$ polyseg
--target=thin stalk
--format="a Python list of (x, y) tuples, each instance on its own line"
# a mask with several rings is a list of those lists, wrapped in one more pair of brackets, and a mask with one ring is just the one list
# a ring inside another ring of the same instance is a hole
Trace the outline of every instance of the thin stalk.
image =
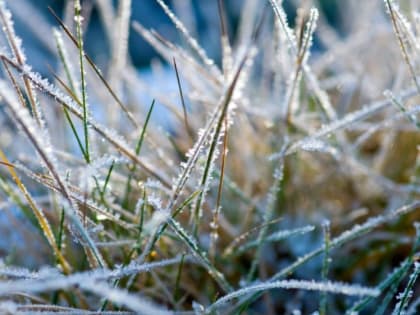
[[(324, 255), (322, 269), (322, 279), (324, 282), (327, 281), (329, 269), (330, 261), (329, 253), (330, 241), (330, 224), (331, 223), (327, 222), (323, 224), (324, 240)], [(322, 315), (326, 315), (327, 313), (327, 292), (322, 292), (321, 297), (319, 308), (319, 314)]]
[(85, 74), (84, 63), (84, 47), (82, 25), (82, 18), (81, 12), (82, 8), (81, 7), (80, 0), (76, 0), (74, 6), (74, 13), (76, 24), (76, 30), (78, 46), (79, 56), (80, 75), (81, 85), (82, 106), (83, 112), (83, 125), (85, 141), (84, 145), (84, 149), (86, 156), (86, 161), (89, 165), (91, 159), (90, 158), (89, 146), (88, 123), (88, 116), (87, 99)]
[[(145, 121), (141, 132), (138, 140), (135, 147), (135, 152), (136, 156), (139, 156), (145, 138), (146, 132), (151, 116), (155, 104), (155, 100), (153, 100), (147, 113)], [(136, 167), (135, 165), (130, 168), (130, 173), (127, 180), (125, 192), (123, 205), (127, 208), (128, 203), (128, 199), (131, 191), (131, 181), (135, 171), (136, 171)]]
[(177, 83), (180, 96), (182, 104), (184, 119), (185, 126), (188, 133), (192, 138), (193, 132), (189, 124), (187, 115), (187, 111), (185, 102), (182, 88), (181, 84), (178, 70), (175, 58), (173, 58), (173, 63), (176, 75)]
[(413, 64), (411, 63), (408, 51), (403, 39), (401, 32), (398, 25), (397, 17), (394, 11), (394, 2), (391, 0), (386, 0), (386, 5), (388, 9), (395, 34), (399, 43), (404, 60), (407, 65), (412, 78), (417, 89), (418, 93), (420, 93), (420, 84), (417, 78)]

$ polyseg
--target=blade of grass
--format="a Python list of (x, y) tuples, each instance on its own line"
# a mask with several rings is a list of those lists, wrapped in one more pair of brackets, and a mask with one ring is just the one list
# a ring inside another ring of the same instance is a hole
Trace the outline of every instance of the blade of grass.
[(82, 26), (82, 22), (83, 18), (81, 14), (82, 7), (81, 6), (80, 0), (75, 0), (74, 5), (74, 18), (76, 22), (76, 33), (78, 46), (77, 46), (79, 53), (80, 78), (81, 82), (81, 89), (83, 116), (84, 141), (85, 139), (84, 147), (84, 151), (86, 155), (86, 161), (89, 165), (91, 159), (90, 157), (88, 125), (88, 114), (87, 93), (86, 91), (87, 87), (85, 78), (84, 59), (84, 46)]
[(173, 297), (174, 301), (178, 301), (179, 299), (179, 294), (181, 277), (182, 271), (184, 264), (184, 262), (185, 254), (182, 254), (181, 259), (181, 261), (178, 270), (177, 274), (176, 279), (175, 287)]
[(21, 181), (12, 165), (8, 160), (4, 152), (0, 148), (0, 157), (3, 162), (7, 165), (7, 169), (11, 176), (14, 181), (22, 193), (37, 219), (40, 226), (48, 242), (52, 248), (57, 259), (62, 269), (65, 274), (69, 274), (71, 271), (71, 267), (70, 265), (62, 254), (58, 246), (53, 232), (49, 223), (42, 210), (38, 207), (30, 194), (23, 183)]
[[(330, 225), (329, 221), (328, 221), (323, 224), (324, 240), (324, 254), (322, 268), (322, 281), (327, 281), (329, 269), (330, 261), (329, 251), (330, 237)], [(322, 292), (321, 297), (319, 305), (319, 314), (322, 315), (326, 315), (327, 313), (327, 307), (328, 299), (327, 292)]]
[(53, 32), (56, 43), (56, 47), (59, 59), (60, 60), (64, 70), (70, 90), (74, 93), (76, 93), (76, 85), (75, 80), (70, 69), (71, 69), (70, 63), (67, 51), (66, 51), (61, 33), (56, 29), (54, 29)]
[(213, 218), (210, 224), (211, 232), (211, 236), (209, 250), (211, 259), (213, 260), (215, 255), (216, 248), (216, 244), (218, 237), (219, 213), (221, 210), (221, 200), (222, 196), (223, 184), (225, 169), (225, 164), (227, 152), (228, 148), (227, 149), (228, 143), (228, 117), (224, 117), (224, 129), (225, 131), (223, 141), (223, 148), (221, 160), (221, 168), (218, 187), (217, 197), (215, 209), (213, 211)]
[(395, 12), (398, 8), (393, 0), (385, 0), (385, 3), (391, 18), (391, 20), (395, 34), (399, 43), (400, 48), (403, 56), (403, 58), (408, 67), (411, 76), (417, 89), (418, 93), (420, 93), (420, 84), (418, 80), (416, 75), (414, 66), (410, 60), (409, 54), (406, 46), (404, 40), (403, 36), (398, 25), (397, 16)]
[(185, 102), (182, 88), (181, 84), (178, 70), (176, 62), (175, 57), (173, 59), (173, 63), (175, 71), (177, 82), (179, 92), (181, 100), (183, 111), (185, 127), (187, 131), (191, 138), (193, 136), (193, 132), (189, 124), (187, 115), (187, 111)]
[[(86, 162), (88, 162), (89, 157), (87, 156), (86, 152), (79, 135), (77, 131), (73, 121), (67, 108), (63, 107), (63, 111), (72, 131), (72, 132), (75, 137), (80, 150)], [(57, 81), (63, 86), (67, 89), (69, 88), (56, 74), (52, 72), (52, 74)], [(71, 95), (73, 99), (77, 98), (74, 93), (69, 94)], [(78, 99), (77, 100), (77, 102), (81, 102)], [(68, 91), (71, 92), (69, 89)]]
[[(152, 102), (147, 113), (145, 121), (143, 125), (143, 127), (138, 140), (135, 147), (135, 152), (136, 156), (139, 156), (145, 137), (147, 128), (154, 108), (155, 102), (155, 100), (152, 100)], [(127, 209), (129, 195), (131, 191), (131, 183), (133, 175), (136, 170), (136, 169), (135, 165), (130, 169), (130, 173), (127, 180), (125, 193), (124, 195), (123, 204)]]

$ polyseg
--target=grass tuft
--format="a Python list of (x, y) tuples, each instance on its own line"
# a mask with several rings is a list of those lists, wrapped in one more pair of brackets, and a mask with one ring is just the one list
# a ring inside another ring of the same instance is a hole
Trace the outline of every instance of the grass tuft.
[[(395, 314), (419, 314), (420, 177), (420, 78), (420, 5), (410, 0), (326, 1), (247, 0), (243, 1), (155, 1), (179, 36), (167, 35), (133, 20), (140, 5), (137, 1), (66, 1), (64, 17), (49, 8), (52, 19), (43, 20), (37, 11), (45, 5), (27, 0), (0, 3), (0, 313), (11, 314), (270, 314)], [(134, 67), (130, 53), (138, 35), (162, 57), (151, 66), (151, 80)], [(31, 30), (31, 39), (45, 46), (52, 55), (35, 64), (49, 64), (49, 72), (31, 65), (35, 54), (14, 25), (15, 17)], [(100, 56), (88, 53), (97, 12), (107, 41)], [(194, 28), (204, 24), (216, 25), (204, 36)], [(334, 11), (338, 25), (332, 25), (330, 9)], [(23, 12), (32, 12), (33, 16), (22, 22)], [(163, 83), (155, 69), (164, 69)], [(200, 20), (192, 20), (198, 11)]]

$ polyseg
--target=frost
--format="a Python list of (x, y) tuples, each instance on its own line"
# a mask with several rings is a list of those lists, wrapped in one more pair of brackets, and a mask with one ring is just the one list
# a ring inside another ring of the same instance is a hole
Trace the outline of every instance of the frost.
[(36, 279), (39, 277), (37, 273), (31, 271), (25, 268), (19, 267), (5, 266), (1, 266), (0, 269), (0, 275), (4, 277), (13, 278), (17, 278), (17, 279), (21, 278), (26, 279)]
[(14, 51), (15, 56), (18, 60), (19, 64), (24, 65), (26, 62), (26, 56), (23, 51), (22, 45), (22, 40), (16, 35), (14, 27), (14, 23), (12, 19), (12, 13), (7, 9), (4, 1), (0, 1), (0, 14), (3, 26), (4, 26), (4, 30), (8, 39), (9, 44)]
[(257, 240), (251, 241), (243, 245), (238, 248), (237, 252), (240, 253), (254, 247), (259, 246), (260, 243), (272, 242), (276, 242), (290, 237), (305, 234), (314, 230), (316, 228), (315, 227), (311, 225), (300, 228), (279, 231), (266, 236), (260, 241)]
[[(356, 122), (365, 119), (370, 116), (385, 108), (391, 104), (391, 100), (383, 100), (367, 105), (360, 109), (351, 113), (347, 114), (342, 118), (332, 122), (330, 124), (323, 126), (320, 130), (309, 136), (301, 140), (295, 142), (289, 147), (287, 151), (287, 155), (291, 154), (295, 152), (303, 145), (309, 141), (315, 140), (324, 137), (333, 133), (333, 132), (343, 128), (347, 128)], [(414, 88), (405, 91), (400, 95), (400, 99), (405, 99), (415, 95), (416, 91)]]
[(105, 298), (111, 301), (116, 304), (125, 306), (132, 310), (137, 314), (141, 314), (148, 315), (152, 314), (161, 315), (166, 315), (173, 314), (173, 312), (167, 311), (144, 298), (143, 298), (138, 295), (128, 293), (128, 291), (114, 288), (110, 286), (105, 282), (97, 282), (88, 281), (78, 284), (81, 288), (97, 295)]
[(127, 54), (128, 44), (129, 30), (131, 10), (132, 1), (130, 0), (119, 1), (118, 12), (116, 19), (114, 19), (115, 25), (112, 30), (112, 42), (111, 40), (112, 50), (111, 54), (112, 56), (112, 62), (110, 68), (111, 85), (114, 86), (116, 85), (116, 90), (119, 95), (122, 91), (122, 85), (120, 81), (125, 67), (127, 62)]
[(0, 311), (4, 314), (19, 314), (19, 305), (13, 301), (4, 300), (6, 301), (0, 301)]
[(187, 42), (202, 60), (206, 66), (208, 66), (215, 76), (221, 76), (220, 70), (216, 67), (214, 61), (209, 58), (203, 49), (198, 43), (191, 35), (180, 20), (176, 16), (164, 2), (163, 0), (156, 0), (160, 6), (161, 6), (165, 13), (171, 20), (184, 37)]
[(204, 315), (205, 313), (205, 309), (203, 305), (195, 301), (193, 301), (192, 305), (194, 312), (195, 315)]
[(300, 149), (307, 151), (318, 152), (327, 153), (331, 155), (335, 158), (337, 159), (339, 154), (338, 150), (325, 142), (318, 140), (315, 139), (302, 144)]
[[(152, 218), (145, 224), (144, 229), (150, 233), (151, 234), (157, 230), (160, 225), (166, 222), (170, 217), (170, 212), (167, 210), (158, 210), (153, 213), (153, 214)], [(148, 200), (148, 201), (150, 205), (150, 200)]]
[(222, 297), (210, 306), (207, 310), (209, 312), (236, 298), (258, 292), (274, 289), (295, 289), (315, 291), (328, 292), (336, 294), (342, 294), (352, 296), (378, 296), (381, 292), (377, 289), (364, 287), (357, 285), (352, 285), (336, 282), (320, 282), (300, 280), (283, 280), (281, 281), (267, 282), (249, 286), (238, 290)]
[[(156, 268), (160, 268), (180, 263), (181, 255), (173, 258), (149, 263), (139, 264), (133, 261), (126, 266), (119, 266), (112, 270), (104, 269), (96, 269), (89, 271), (74, 274), (67, 276), (59, 274), (57, 269), (50, 268), (42, 269), (38, 272), (34, 272), (26, 269), (13, 267), (6, 267), (0, 268), (0, 275), (18, 279), (7, 282), (0, 282), (0, 295), (6, 295), (13, 291), (18, 291), (30, 293), (51, 291), (58, 289), (64, 289), (76, 285), (86, 281), (102, 281), (122, 278), (128, 276), (151, 271)], [(192, 262), (190, 257), (186, 256), (183, 262)]]
[(414, 263), (414, 270), (411, 274), (409, 278), (408, 282), (403, 292), (399, 293), (396, 297), (398, 301), (396, 305), (392, 314), (393, 315), (399, 315), (406, 314), (406, 310), (408, 306), (410, 300), (413, 296), (413, 288), (420, 273), (420, 263), (416, 261)]

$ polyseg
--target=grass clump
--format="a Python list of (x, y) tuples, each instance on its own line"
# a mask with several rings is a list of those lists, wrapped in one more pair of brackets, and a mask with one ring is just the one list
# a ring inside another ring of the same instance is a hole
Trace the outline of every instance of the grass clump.
[[(84, 49), (91, 13), (80, 0), (68, 2), (63, 20), (51, 9), (56, 25), (41, 25), (50, 30), (57, 63), (48, 79), (30, 66), (14, 27), (13, 16), (5, 1), (0, 1), (2, 75), (0, 79), (1, 122), (0, 153), (0, 201), (2, 212), (7, 213), (17, 243), (0, 247), (0, 313), (13, 314), (51, 313), (68, 314), (416, 314), (419, 310), (419, 273), (420, 145), (419, 120), (420, 8), (416, 1), (343, 1), (337, 6), (343, 20), (341, 34), (329, 25), (317, 1), (296, 1), (295, 23), (289, 22), (281, 0), (244, 0), (234, 34), (224, 0), (214, 2), (214, 13), (220, 24), (220, 61), (205, 51), (180, 18), (193, 12), (175, 12), (164, 1), (155, 0), (179, 33), (182, 43), (168, 41), (163, 35), (130, 19), (133, 2), (120, 0), (114, 9), (110, 1), (94, 1), (110, 43), (109, 63), (100, 69)], [(164, 78), (177, 88), (167, 93), (164, 86), (144, 81), (133, 66), (127, 50), (130, 31), (146, 40), (161, 56), (170, 76)], [(6, 227), (0, 220), (0, 235), (6, 237)], [(192, 6), (176, 3), (175, 8), (186, 10)], [(21, 10), (32, 6), (24, 0), (20, 2)], [(169, 117), (164, 125), (162, 115)]]

